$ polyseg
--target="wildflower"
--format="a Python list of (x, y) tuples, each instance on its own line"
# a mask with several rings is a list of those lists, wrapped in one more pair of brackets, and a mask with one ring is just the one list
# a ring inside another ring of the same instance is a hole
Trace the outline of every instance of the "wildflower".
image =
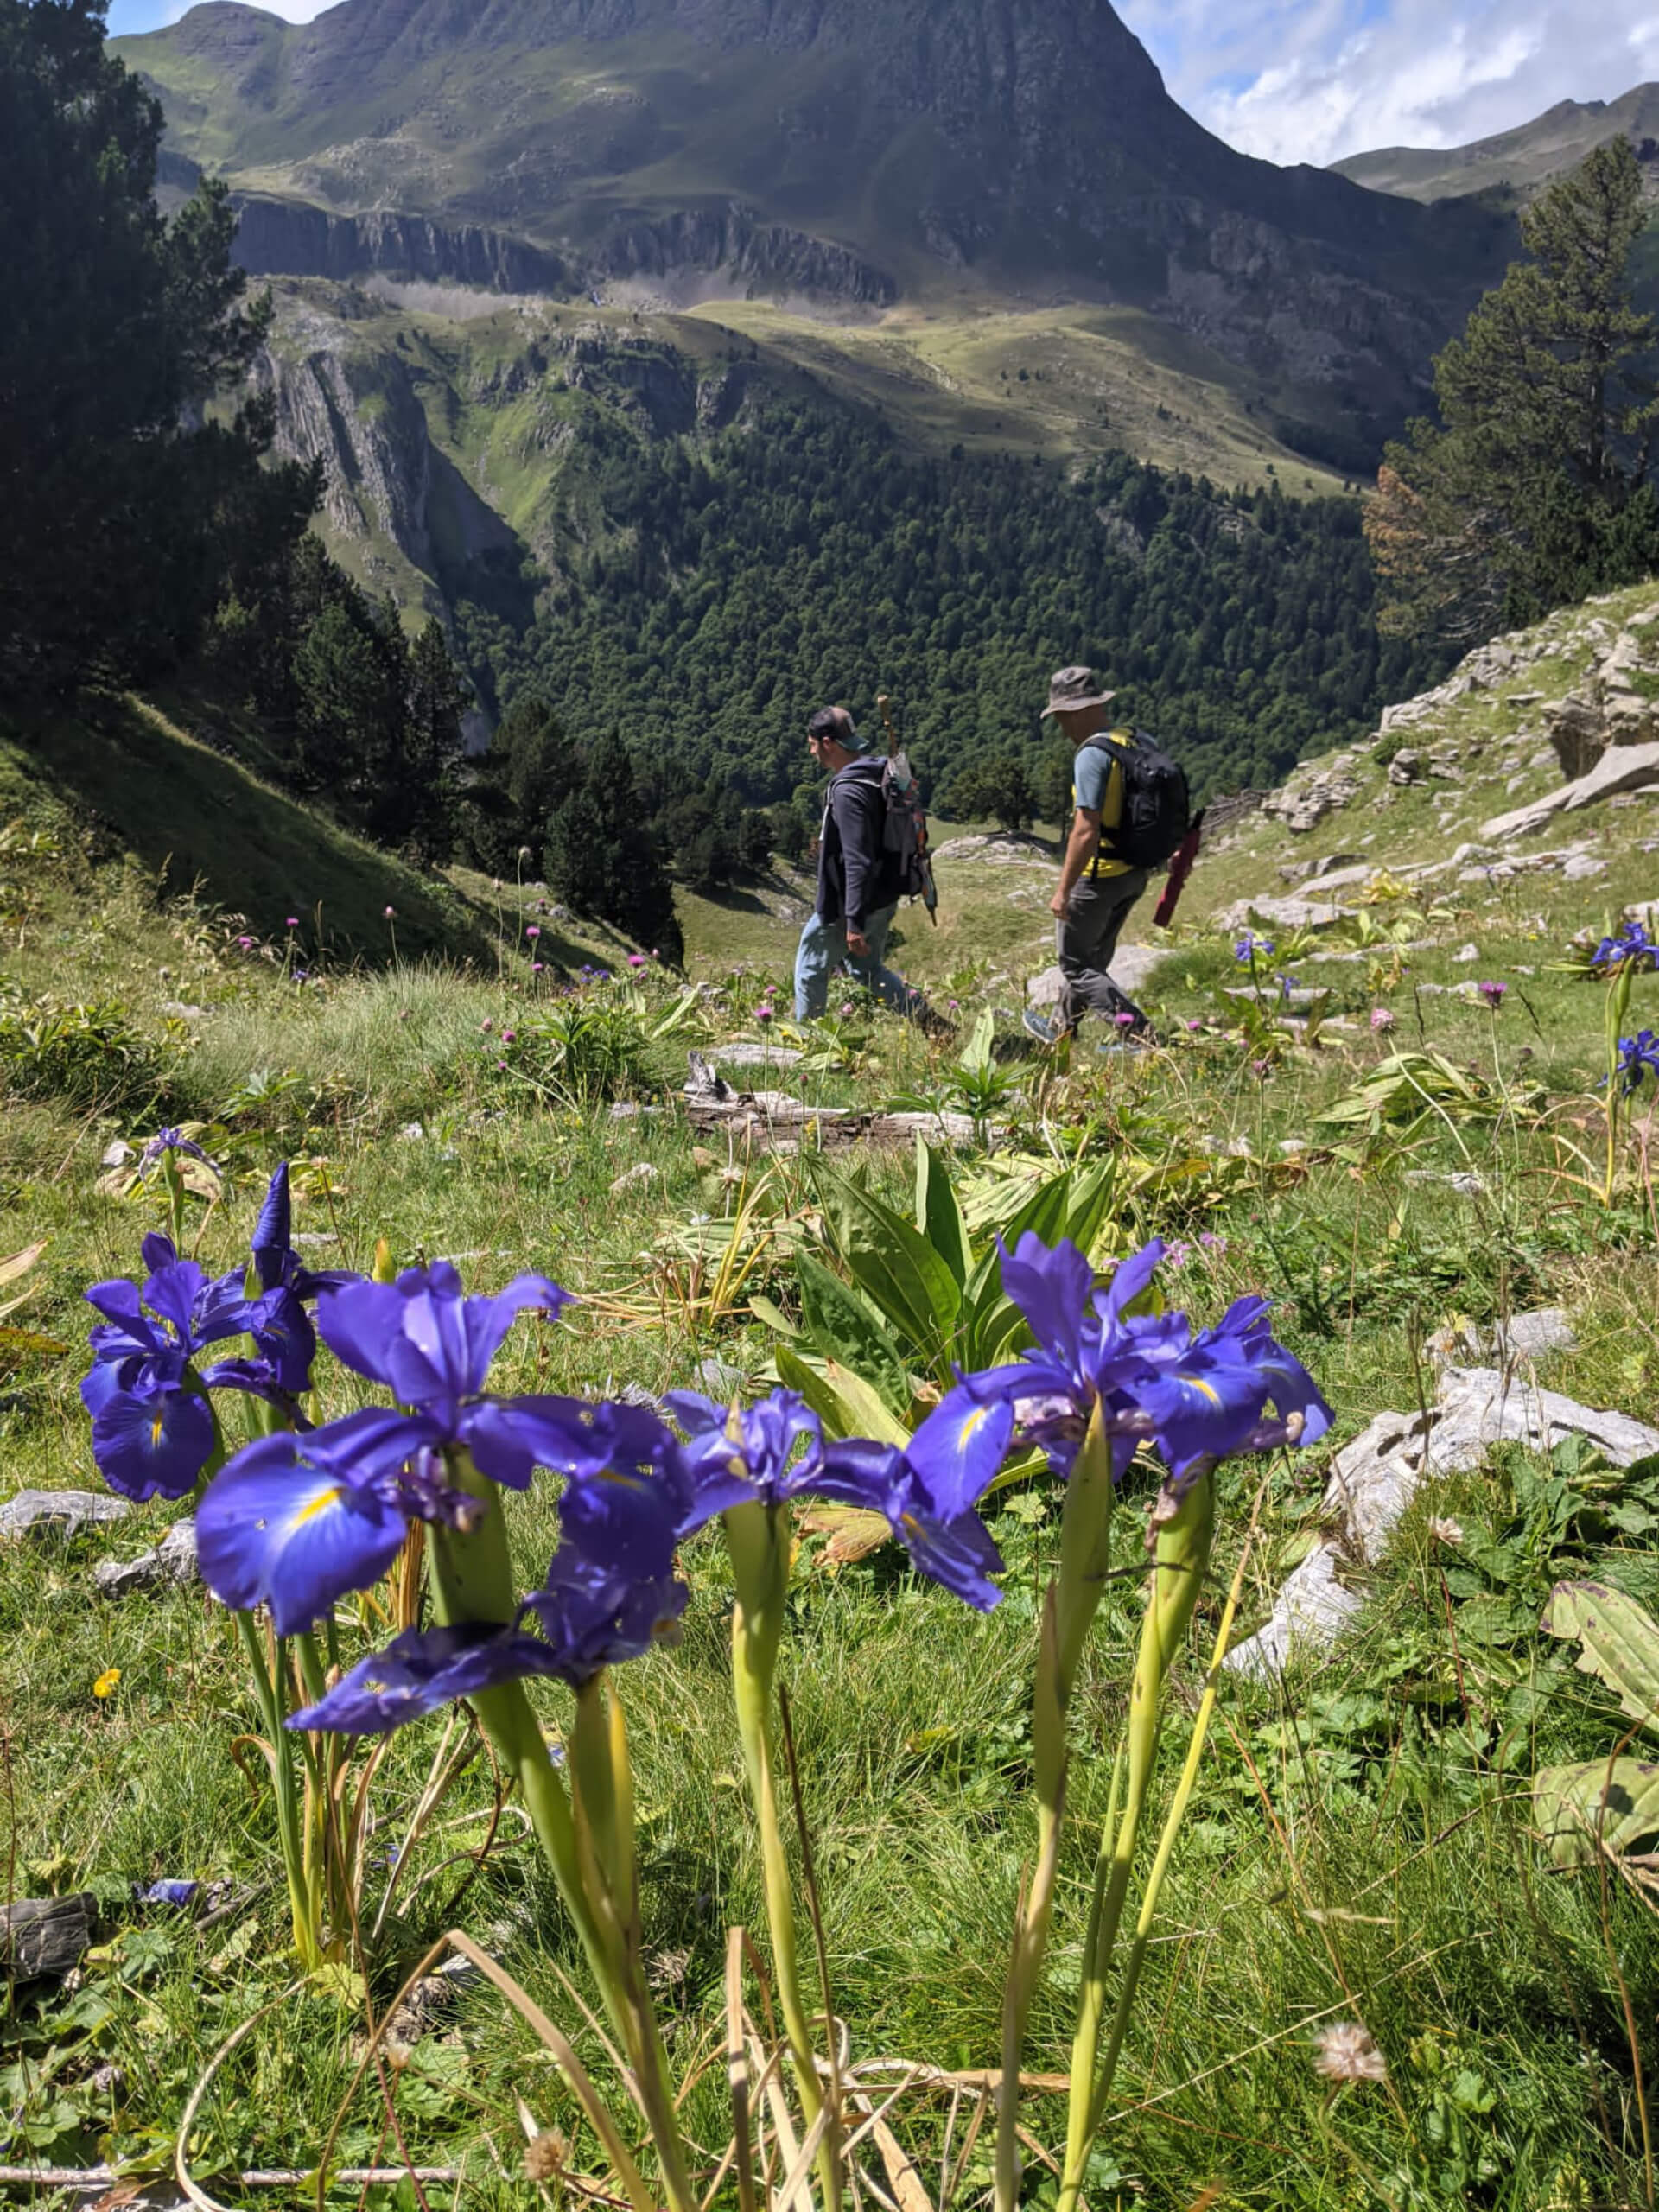
[(538, 976), (543, 973), (545, 969), (545, 963), (537, 960), (531, 963), (531, 970), (532, 976)]
[(299, 917), (289, 916), (285, 918), (284, 927), (289, 931), (296, 930), (300, 925)]
[(628, 964), (631, 969), (638, 970), (644, 968), (647, 963), (645, 956), (636, 951), (628, 955)]
[(176, 1128), (168, 1127), (159, 1131), (147, 1141), (139, 1159), (137, 1171), (142, 1178), (158, 1160), (169, 1154), (181, 1154), (204, 1164), (217, 1179), (221, 1172), (200, 1145), (186, 1136)]
[(849, 1000), (842, 1002), (838, 1011), (840, 1020), (850, 1020), (855, 1014), (855, 1009), (854, 1002)]
[[(109, 1487), (138, 1502), (153, 1496), (181, 1498), (194, 1485), (216, 1446), (215, 1424), (207, 1393), (227, 1387), (283, 1404), (307, 1389), (315, 1340), (293, 1281), (276, 1281), (257, 1298), (247, 1297), (243, 1270), (235, 1268), (210, 1281), (196, 1262), (181, 1260), (169, 1237), (151, 1232), (140, 1248), (149, 1274), (142, 1290), (124, 1278), (92, 1285), (84, 1294), (104, 1320), (89, 1332), (93, 1364), (80, 1383), (81, 1400), (92, 1417), (92, 1456)], [(252, 1337), (257, 1357), (230, 1358), (201, 1367), (198, 1357), (207, 1346), (240, 1334)]]
[(493, 1033), (494, 1024), (492, 1018), (486, 1016), (480, 1024), (481, 1033), (487, 1035)]
[(1235, 943), (1234, 958), (1240, 964), (1248, 964), (1255, 958), (1272, 958), (1275, 949), (1273, 941), (1255, 937), (1249, 931)]
[(1253, 1059), (1250, 1065), (1252, 1071), (1260, 1081), (1265, 1082), (1272, 1071), (1272, 1063), (1270, 1059), (1263, 1058)]
[(283, 1433), (260, 1439), (239, 1451), (208, 1488), (196, 1517), (203, 1579), (223, 1602), (240, 1611), (269, 1604), (279, 1635), (310, 1624), (342, 1593), (371, 1586), (392, 1561), (410, 1518), (467, 1528), (482, 1508), (452, 1482), (445, 1452), (464, 1450), (491, 1482), (523, 1490), (537, 1463), (568, 1472), (593, 1456), (582, 1440), (579, 1402), (555, 1398), (490, 1399), (482, 1394), (488, 1367), (516, 1316), (527, 1309), (556, 1314), (569, 1300), (560, 1287), (541, 1275), (521, 1274), (496, 1296), (465, 1297), (453, 1265), (405, 1270), (392, 1285), (359, 1280), (327, 1290), (318, 1302), (318, 1328), (331, 1351), (353, 1370), (389, 1388), (401, 1409), (367, 1408), (302, 1435)]
[(102, 1672), (94, 1681), (92, 1687), (93, 1696), (100, 1700), (106, 1700), (112, 1695), (122, 1678), (122, 1669), (118, 1666), (111, 1666)]
[(1385, 2060), (1367, 2028), (1357, 2022), (1339, 2022), (1322, 2029), (1316, 2038), (1315, 2072), (1337, 2083), (1367, 2082), (1382, 2082), (1386, 2077)]
[(517, 1034), (516, 1030), (510, 1028), (504, 1028), (501, 1033), (501, 1043), (505, 1046), (510, 1046), (517, 1042)]
[(1202, 1029), (1202, 1022), (1199, 1017), (1187, 1017), (1185, 1025), (1189, 1033), (1197, 1033)]
[(757, 1010), (756, 1020), (763, 1027), (770, 1024), (774, 1018), (774, 1010), (769, 1002), (761, 1005)]
[[(543, 1587), (531, 1594), (512, 1626), (480, 1624), (404, 1632), (383, 1652), (359, 1662), (315, 1707), (292, 1716), (289, 1727), (358, 1734), (386, 1732), (452, 1701), (513, 1680), (555, 1677), (578, 1689), (607, 1667), (641, 1655), (671, 1630), (690, 1594), (686, 1585), (671, 1575), (642, 1579), (594, 1569), (570, 1545), (561, 1545)], [(544, 1632), (538, 1637), (521, 1626), (527, 1615), (534, 1618)]]
[(525, 935), (528, 939), (533, 943), (539, 938), (541, 932), (539, 925), (532, 924), (526, 926)]
[(1650, 938), (1643, 922), (1633, 919), (1624, 922), (1617, 933), (1603, 938), (1589, 957), (1592, 969), (1621, 967), (1628, 963), (1634, 970), (1659, 969), (1659, 944)]
[(1378, 1006), (1372, 1008), (1370, 1016), (1370, 1026), (1374, 1032), (1383, 1033), (1393, 1029), (1395, 1025), (1395, 1015), (1390, 1008)]
[(1435, 1541), (1454, 1548), (1462, 1546), (1465, 1541), (1465, 1532), (1460, 1523), (1454, 1518), (1435, 1516), (1428, 1522), (1428, 1533)]
[[(1057, 1471), (1069, 1475), (1093, 1410), (1101, 1405), (1112, 1440), (1115, 1471), (1121, 1475), (1141, 1437), (1154, 1440), (1178, 1485), (1205, 1459), (1278, 1443), (1314, 1442), (1330, 1427), (1331, 1411), (1304, 1369), (1268, 1333), (1266, 1300), (1250, 1295), (1236, 1300), (1217, 1326), (1194, 1335), (1184, 1313), (1131, 1313), (1147, 1293), (1166, 1248), (1156, 1239), (1118, 1265), (1106, 1290), (1095, 1291), (1093, 1268), (1076, 1246), (1065, 1239), (1052, 1249), (1027, 1230), (1011, 1255), (1001, 1245), (1003, 1289), (1025, 1316), (1035, 1345), (1010, 1364), (965, 1377), (929, 1419), (938, 1419), (959, 1402), (1013, 1402), (1025, 1435), (1045, 1450)], [(1263, 1419), (1271, 1402), (1277, 1419)]]
[(395, 908), (392, 905), (389, 904), (384, 907), (384, 918), (390, 920), (395, 918)]
[(1127, 1010), (1120, 1010), (1114, 1014), (1114, 1022), (1118, 1027), (1127, 1029), (1134, 1025), (1135, 1018), (1133, 1013)]
[(1477, 987), (1479, 995), (1495, 1013), (1500, 1009), (1508, 988), (1507, 984), (1500, 981), (1480, 981)]
[(1618, 1066), (1623, 1093), (1628, 1095), (1639, 1089), (1644, 1072), (1651, 1072), (1659, 1084), (1659, 1037), (1652, 1028), (1645, 1028), (1631, 1037), (1618, 1039)]
[(253, 946), (255, 940), (251, 935), (241, 935), (236, 939), (238, 948), (245, 951), (251, 950)]

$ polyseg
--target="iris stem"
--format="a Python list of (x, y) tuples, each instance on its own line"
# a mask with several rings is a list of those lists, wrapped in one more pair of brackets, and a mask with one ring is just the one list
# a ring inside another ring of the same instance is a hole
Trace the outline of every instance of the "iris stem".
[[(1104, 2096), (1096, 2082), (1106, 1980), (1110, 1970), (1159, 1742), (1164, 1688), (1171, 1664), (1190, 1624), (1212, 1549), (1215, 1522), (1215, 1487), (1212, 1465), (1205, 1465), (1155, 1534), (1154, 1567), (1138, 1653), (1123, 1750), (1127, 1786), (1120, 1814), (1116, 1774), (1110, 1810), (1097, 1858), (1071, 2069), (1066, 2158), (1056, 2212), (1074, 2212)], [(1115, 2015), (1106, 2067), (1114, 2069), (1141, 1969), (1136, 1960)], [(1161, 1864), (1166, 1867), (1175, 1834), (1166, 1827)], [(1150, 1925), (1143, 1905), (1141, 1926)]]
[(1033, 1726), (1034, 1789), (1038, 1809), (1038, 1853), (1032, 1882), (1019, 1913), (1004, 1997), (995, 2190), (995, 2212), (1013, 2212), (1020, 2184), (1020, 2149), (1018, 2130), (1020, 2064), (1032, 2003), (1040, 1985), (1052, 1914), (1067, 1772), (1066, 1727), (1076, 1675), (1109, 1572), (1115, 1491), (1112, 1450), (1103, 1407), (1097, 1400), (1065, 1493), (1058, 1572), (1045, 1597), (1033, 1691)]
[[(763, 1885), (779, 1999), (803, 2112), (809, 2132), (823, 2109), (823, 2099), (809, 2022), (800, 1986), (791, 1885), (775, 1788), (774, 1688), (790, 1563), (791, 1534), (785, 1509), (756, 1500), (729, 1508), (721, 1517), (738, 1591), (733, 1615), (733, 1678), (740, 1738), (759, 1832)], [(841, 2202), (840, 2153), (833, 2124), (827, 2126), (817, 2163), (819, 2177), (830, 2212)]]
[(296, 1952), (302, 1971), (308, 1974), (322, 1965), (321, 1899), (308, 1865), (301, 1806), (295, 1787), (294, 1746), (283, 1726), (283, 1701), (279, 1675), (270, 1667), (258, 1627), (252, 1612), (238, 1611), (234, 1616), (248, 1662), (269, 1747), (277, 1818), (279, 1846), (288, 1886)]

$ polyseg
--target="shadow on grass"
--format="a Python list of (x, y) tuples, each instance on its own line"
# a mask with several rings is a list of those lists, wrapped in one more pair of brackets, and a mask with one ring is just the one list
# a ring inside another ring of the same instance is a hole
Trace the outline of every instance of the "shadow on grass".
[(491, 918), (451, 887), (373, 848), (196, 737), (158, 709), (131, 696), (102, 695), (38, 719), (0, 724), (0, 738), (15, 741), (10, 784), (35, 785), (67, 809), (79, 826), (89, 861), (102, 864), (130, 855), (165, 896), (189, 893), (245, 919), (254, 934), (281, 941), (289, 916), (298, 916), (301, 956), (380, 965), (397, 955), (493, 965), (495, 952)]

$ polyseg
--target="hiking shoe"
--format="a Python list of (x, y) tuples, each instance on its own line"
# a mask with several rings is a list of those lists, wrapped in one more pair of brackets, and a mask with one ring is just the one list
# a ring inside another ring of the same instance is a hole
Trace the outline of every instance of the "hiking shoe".
[(1047, 1047), (1052, 1048), (1070, 1039), (1076, 1033), (1073, 1028), (1046, 1015), (1035, 1007), (1027, 1007), (1021, 1016), (1022, 1027), (1027, 1034)]

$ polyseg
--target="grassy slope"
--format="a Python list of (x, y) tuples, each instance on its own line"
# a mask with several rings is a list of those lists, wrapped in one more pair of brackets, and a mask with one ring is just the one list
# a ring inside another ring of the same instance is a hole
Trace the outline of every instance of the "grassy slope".
[[(1092, 2204), (1183, 2212), (1211, 2185), (1224, 2207), (1498, 2206), (1509, 2212), (1637, 2202), (1642, 2181), (1615, 1961), (1644, 2024), (1659, 2002), (1659, 1929), (1635, 1897), (1544, 1873), (1528, 1838), (1523, 1780), (1542, 1759), (1605, 1753), (1624, 1724), (1548, 1638), (1452, 1639), (1431, 1512), (1498, 1533), (1513, 1510), (1515, 1470), (1498, 1461), (1424, 1494), (1370, 1584), (1374, 1607), (1334, 1661), (1261, 1688), (1230, 1681), (1154, 1942)], [(64, 963), (162, 1035), (157, 980), (211, 1010), (171, 1051), (169, 1110), (228, 1114), (215, 1142), (236, 1178), (202, 1257), (232, 1263), (265, 1167), (284, 1153), (302, 1160), (296, 1226), (340, 1236), (330, 1257), (365, 1265), (383, 1233), (400, 1258), (453, 1251), (480, 1285), (538, 1266), (581, 1289), (624, 1294), (539, 1344), (521, 1330), (498, 1376), (506, 1388), (682, 1382), (709, 1351), (753, 1374), (767, 1340), (744, 1316), (694, 1327), (643, 1286), (702, 1217), (734, 1203), (677, 1119), (547, 1110), (493, 1075), (494, 1034), (534, 1013), (521, 963), (469, 981), (428, 968), (334, 976), (301, 994), (209, 925), (14, 842), (5, 857), (3, 974), (27, 994), (61, 988)], [(1446, 849), (1414, 797), (1378, 816), (1372, 792), (1304, 841), (1261, 824), (1207, 863), (1154, 999), (1182, 1049), (1140, 1063), (1080, 1060), (1041, 1100), (1050, 1135), (1190, 1163), (1113, 1224), (1112, 1240), (1210, 1228), (1178, 1281), (1206, 1319), (1241, 1289), (1263, 1287), (1352, 1434), (1378, 1407), (1415, 1404), (1420, 1339), (1439, 1319), (1559, 1300), (1573, 1312), (1581, 1348), (1543, 1369), (1548, 1384), (1649, 1417), (1659, 1392), (1659, 1269), (1641, 1202), (1604, 1217), (1563, 1179), (1564, 1157), (1541, 1136), (1430, 1130), (1408, 1154), (1271, 1167), (1198, 1153), (1245, 1140), (1261, 1163), (1310, 1134), (1317, 1106), (1379, 1057), (1363, 969), (1328, 970), (1357, 1026), (1259, 1082), (1237, 1042), (1184, 1034), (1235, 975), (1229, 946), (1198, 924), (1224, 895), (1275, 889), (1283, 858), (1355, 843), (1396, 864)], [(1037, 1588), (1054, 1554), (1054, 1498), (1042, 1490), (996, 1521), (1011, 1568), (1004, 1605), (982, 1620), (877, 1560), (837, 1573), (806, 1548), (786, 1656), (840, 2008), (857, 2050), (989, 2063), (1007, 1930), (1030, 1839), (1025, 1713)], [(0, 1690), (8, 1716), (19, 1886), (96, 1887), (127, 1925), (129, 1883), (165, 1873), (246, 1881), (267, 1871), (267, 1817), (224, 1748), (243, 1694), (223, 1618), (191, 1595), (94, 1600), (92, 1560), (137, 1553), (170, 1516), (159, 1504), (102, 1539), (0, 1555)], [(647, 1942), (684, 2066), (719, 2023), (722, 1929), (760, 1917), (721, 1654), (729, 1588), (708, 1540), (688, 1560), (695, 1595), (683, 1646), (629, 1671)], [(0, 1253), (50, 1238), (20, 1314), (46, 1347), (15, 1347), (0, 1427), (7, 1488), (94, 1481), (77, 1395), (84, 1282), (130, 1269), (153, 1209), (95, 1187), (108, 1138), (150, 1126), (140, 1101), (97, 1110), (41, 1097), (8, 1102)], [(211, 1931), (156, 1916), (87, 1980), (108, 2015), (93, 2049), (33, 2011), (24, 2024), (71, 2052), (59, 2086), (91, 2130), (48, 2139), (53, 2156), (86, 2158), (101, 2127), (121, 2153), (167, 2133), (211, 2050), (287, 1980), (269, 1891)], [(1602, 993), (1546, 969), (1561, 938), (1653, 882), (1637, 807), (1600, 817), (1610, 873), (1596, 883), (1450, 887), (1392, 1001), (1409, 1030), (1414, 980), (1521, 979), (1540, 1019), (1416, 1001), (1434, 1047), (1550, 1089), (1559, 1114), (1592, 1113)], [(397, 2089), (413, 2152), (475, 2159), (469, 2202), (529, 2204), (511, 2164), (517, 2093), (543, 2120), (572, 2121), (552, 2075), (487, 1996), (466, 1994)], [(289, 1997), (230, 2064), (199, 2121), (197, 2167), (307, 2162), (349, 2082), (352, 2013), (318, 1994)], [(574, 2024), (550, 1968), (571, 1947), (531, 1856), (510, 1829), (463, 1899), (440, 1873), (395, 1917), (376, 1986), (458, 1917)], [(936, 976), (950, 947), (1038, 965), (1044, 874), (944, 862), (944, 927), (910, 923), (902, 963)], [(1033, 2063), (1061, 2064), (1103, 1775), (1079, 1759), (1057, 1921), (1053, 1984), (1034, 2021)], [(1274, 1470), (1246, 1592), (1247, 1624), (1307, 1537), (1320, 1484), (1319, 1456)], [(1081, 1691), (1085, 1744), (1121, 1719), (1138, 1599), (1133, 1576), (1111, 1586)], [(1393, 2088), (1328, 2097), (1308, 2063), (1312, 2021), (1361, 2017), (1388, 2053)], [(783, 964), (792, 918), (697, 906), (686, 917), (702, 962)], [(868, 1030), (864, 1072), (825, 1078), (833, 1095), (878, 1100), (947, 1072), (916, 1037), (884, 1020)], [(421, 1784), (434, 1733), (397, 1738), (379, 1784), (388, 1843)], [(528, 1581), (555, 1535), (544, 1491), (512, 1507), (514, 1551)], [(62, 782), (38, 798), (35, 756), (11, 753), (7, 807), (64, 827)], [(781, 1161), (769, 1201), (791, 1220), (811, 1205), (810, 1161)], [(1630, 1539), (1603, 1567), (1653, 1596), (1650, 1540)], [(379, 2113), (365, 2097), (350, 2112), (346, 2154), (374, 2156)], [(724, 2139), (717, 2075), (689, 2108), (700, 2142)], [(1233, 1559), (1253, 1483), (1230, 1476), (1223, 1566)], [(1466, 1146), (1488, 1188), (1471, 1202), (1433, 1180), (1465, 1166)], [(663, 1098), (678, 1079), (683, 1038), (654, 1052)], [(1546, 1548), (1517, 1586), (1536, 1610), (1553, 1567)], [(146, 820), (191, 802), (151, 775)], [(255, 1067), (290, 1071), (287, 1090), (247, 1097)], [(1465, 740), (1502, 706), (1479, 700), (1455, 712)], [(660, 1179), (613, 1194), (613, 1180), (645, 1159)], [(1659, 1019), (1659, 979), (1637, 984), (1637, 1018)], [(900, 2129), (925, 2154), (938, 2128), (915, 2111)], [(754, 1036), (741, 992), (715, 1028)], [(488, 1790), (469, 1777), (454, 1809), (480, 1816)], [(907, 1163), (875, 1163), (876, 1179), (900, 1198)], [(106, 1705), (89, 1688), (112, 1663), (123, 1679)], [(122, 2069), (115, 2092), (90, 2086), (99, 2059)], [(420, 1849), (431, 1872), (456, 1834)]]

